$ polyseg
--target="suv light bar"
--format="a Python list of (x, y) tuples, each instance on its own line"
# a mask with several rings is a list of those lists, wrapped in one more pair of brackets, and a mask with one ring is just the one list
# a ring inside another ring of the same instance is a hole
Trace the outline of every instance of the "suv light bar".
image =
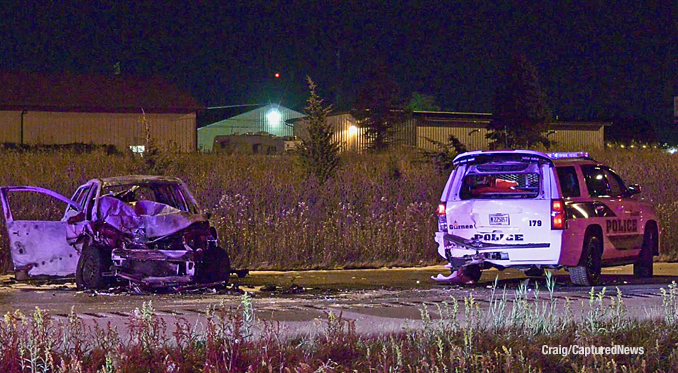
[(587, 152), (554, 152), (552, 153), (547, 153), (547, 156), (551, 159), (558, 159), (577, 158), (589, 158), (589, 153)]

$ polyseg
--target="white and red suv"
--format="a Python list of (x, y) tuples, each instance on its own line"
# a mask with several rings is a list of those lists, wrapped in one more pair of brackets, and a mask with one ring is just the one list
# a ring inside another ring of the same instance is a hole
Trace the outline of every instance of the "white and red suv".
[(514, 267), (524, 270), (530, 275), (542, 273), (544, 268), (568, 268), (573, 284), (590, 286), (597, 283), (603, 266), (627, 264), (633, 263), (635, 277), (651, 277), (653, 273), (653, 256), (658, 255), (659, 239), (658, 219), (651, 204), (639, 200), (639, 185), (626, 185), (612, 169), (589, 158), (587, 153), (544, 153), (527, 150), (510, 150), (506, 151), (476, 151), (460, 154), (454, 160), (455, 167), (444, 189), (438, 211), (438, 231), (435, 235), (439, 254), (448, 261), (452, 272), (450, 276), (439, 275), (433, 280), (450, 282), (479, 281), (482, 269)]

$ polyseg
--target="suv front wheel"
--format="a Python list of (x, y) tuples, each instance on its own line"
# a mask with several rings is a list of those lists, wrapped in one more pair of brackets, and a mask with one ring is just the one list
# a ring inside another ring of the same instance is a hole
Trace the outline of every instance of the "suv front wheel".
[(578, 266), (569, 268), (569, 272), (572, 283), (576, 285), (587, 286), (593, 286), (597, 284), (601, 273), (602, 263), (602, 242), (599, 236), (589, 233), (585, 237), (582, 257)]

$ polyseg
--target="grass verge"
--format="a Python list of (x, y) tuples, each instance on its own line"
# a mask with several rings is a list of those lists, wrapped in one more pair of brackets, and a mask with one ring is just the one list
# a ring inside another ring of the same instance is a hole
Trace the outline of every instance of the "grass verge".
[[(167, 334), (165, 321), (155, 313), (151, 303), (145, 304), (128, 319), (128, 336), (124, 339), (110, 326), (87, 326), (73, 311), (66, 321), (55, 321), (48, 313), (36, 308), (32, 315), (8, 313), (0, 323), (0, 371), (7, 372), (192, 372), (196, 371), (213, 372), (439, 372), (472, 371), (528, 372), (551, 371), (576, 372), (592, 371), (617, 372), (674, 371), (678, 360), (678, 350), (675, 343), (678, 338), (678, 287), (675, 282), (662, 291), (664, 303), (664, 319), (641, 321), (627, 318), (621, 292), (612, 295), (592, 290), (580, 314), (574, 316), (569, 299), (562, 305), (553, 297), (553, 283), (548, 277), (546, 290), (527, 293), (525, 288), (517, 288), (509, 301), (506, 290), (495, 292), (488, 306), (483, 308), (470, 296), (460, 301), (451, 297), (449, 302), (421, 308), (422, 327), (393, 334), (366, 335), (357, 332), (353, 322), (331, 312), (317, 322), (318, 332), (311, 336), (285, 337), (279, 324), (257, 320), (251, 297), (245, 293), (237, 307), (227, 307), (223, 303), (207, 308), (205, 325), (202, 329), (179, 317), (171, 336)], [(639, 348), (632, 354), (622, 348)]]

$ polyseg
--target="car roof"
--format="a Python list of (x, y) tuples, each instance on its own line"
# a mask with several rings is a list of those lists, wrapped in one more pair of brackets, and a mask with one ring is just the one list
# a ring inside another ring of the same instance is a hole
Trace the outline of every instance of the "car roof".
[(589, 158), (585, 158), (581, 157), (583, 158), (569, 158), (555, 159), (553, 160), (555, 165), (558, 166), (567, 166), (579, 164), (580, 165), (602, 165), (601, 163), (594, 160), (594, 159)]
[(153, 175), (127, 175), (123, 176), (110, 177), (99, 179), (103, 186), (111, 186), (131, 184), (140, 183), (144, 184), (161, 183), (165, 183), (184, 184), (179, 178), (167, 176)]
[(551, 163), (552, 161), (547, 154), (538, 151), (518, 149), (513, 150), (489, 150), (471, 151), (459, 154), (454, 158), (453, 163), (457, 165), (464, 163), (474, 162), (478, 159), (487, 159), (493, 157), (509, 156), (528, 157), (534, 160), (538, 159), (545, 162)]

